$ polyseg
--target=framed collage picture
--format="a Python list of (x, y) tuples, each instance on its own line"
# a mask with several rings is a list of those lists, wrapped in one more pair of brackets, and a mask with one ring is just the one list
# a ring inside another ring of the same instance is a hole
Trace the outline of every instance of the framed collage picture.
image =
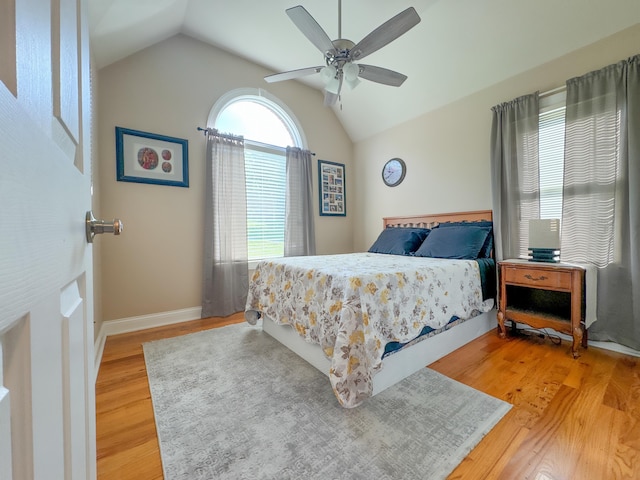
[(318, 160), (319, 194), (319, 207), (321, 216), (346, 216), (346, 190), (345, 168), (344, 164), (336, 163), (323, 160)]
[(116, 126), (116, 146), (117, 180), (121, 181), (184, 187), (189, 187), (188, 162), (188, 140), (123, 128)]

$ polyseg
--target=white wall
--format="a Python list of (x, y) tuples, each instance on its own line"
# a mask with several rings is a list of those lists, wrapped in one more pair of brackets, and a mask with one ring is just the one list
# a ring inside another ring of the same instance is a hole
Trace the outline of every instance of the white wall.
[[(355, 144), (353, 172), (356, 178), (355, 206), (354, 250), (367, 250), (382, 229), (382, 217), (389, 216), (488, 209), (492, 209), (491, 198), (490, 155), (491, 107), (537, 90), (543, 92), (563, 85), (566, 80), (619, 61), (640, 52), (640, 24), (606, 39), (488, 88), (458, 101)], [(381, 180), (381, 171), (385, 162), (392, 157), (402, 157), (407, 165), (407, 174), (403, 184), (393, 188), (386, 187)], [(434, 71), (434, 76), (447, 73)]]
[[(124, 233), (119, 237), (101, 237), (101, 279), (102, 319), (112, 320), (201, 306), (205, 139), (195, 128), (205, 126), (210, 109), (220, 96), (233, 89), (245, 87), (262, 88), (282, 100), (300, 121), (311, 150), (317, 153), (315, 158), (346, 163), (347, 201), (351, 202), (349, 194), (354, 188), (352, 165), (353, 146), (331, 109), (324, 108), (321, 92), (295, 81), (267, 84), (262, 78), (271, 71), (186, 36), (178, 35), (98, 71), (98, 146), (100, 217), (108, 219), (119, 217), (124, 223)], [(115, 126), (189, 139), (190, 188), (169, 187), (116, 181)], [(348, 203), (348, 217), (319, 217), (317, 199), (314, 194), (317, 252), (322, 254), (352, 251), (354, 213)], [(314, 188), (317, 184), (317, 168), (314, 168)]]

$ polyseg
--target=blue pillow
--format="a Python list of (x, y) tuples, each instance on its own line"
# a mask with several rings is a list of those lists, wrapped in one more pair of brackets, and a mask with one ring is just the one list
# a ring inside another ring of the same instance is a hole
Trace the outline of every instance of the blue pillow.
[(478, 258), (490, 258), (493, 247), (493, 221), (471, 221), (469, 222), (444, 222), (439, 224), (438, 227), (466, 226), (473, 226), (478, 227), (487, 228), (489, 232), (486, 239), (484, 244), (479, 253)]
[(391, 227), (382, 231), (377, 239), (368, 251), (372, 253), (377, 253), (403, 255), (409, 255), (416, 251), (420, 246), (429, 233), (431, 229), (421, 228)]
[(491, 229), (488, 234), (484, 244), (480, 251), (478, 258), (491, 258), (491, 254), (493, 250), (494, 245), (493, 236), (493, 232)]
[(440, 258), (459, 259), (474, 259), (479, 258), (479, 254), (490, 231), (485, 227), (463, 226), (450, 226), (446, 228), (434, 228), (423, 242), (419, 249), (415, 252), (415, 256)]

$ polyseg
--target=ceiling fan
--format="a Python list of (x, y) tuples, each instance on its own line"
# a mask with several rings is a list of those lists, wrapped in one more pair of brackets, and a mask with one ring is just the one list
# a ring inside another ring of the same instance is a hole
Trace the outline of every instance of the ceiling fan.
[(265, 80), (269, 83), (293, 79), (319, 73), (325, 86), (324, 105), (330, 106), (335, 104), (340, 94), (344, 82), (348, 87), (353, 88), (360, 82), (360, 78), (382, 84), (399, 87), (407, 79), (405, 75), (385, 68), (357, 63), (362, 59), (396, 39), (418, 24), (421, 20), (415, 9), (410, 7), (390, 19), (375, 29), (356, 44), (350, 40), (341, 38), (341, 0), (339, 0), (338, 13), (338, 39), (332, 41), (324, 30), (303, 6), (299, 5), (286, 10), (287, 14), (298, 28), (324, 55), (325, 65), (293, 70), (266, 76)]

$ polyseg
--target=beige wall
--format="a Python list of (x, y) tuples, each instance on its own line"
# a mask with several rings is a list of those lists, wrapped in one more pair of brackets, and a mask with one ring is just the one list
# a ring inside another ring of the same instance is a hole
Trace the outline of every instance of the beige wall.
[[(321, 93), (298, 82), (285, 82), (269, 85), (262, 78), (271, 71), (185, 36), (178, 35), (98, 71), (98, 148), (100, 213), (103, 219), (120, 218), (124, 224), (123, 236), (100, 237), (101, 291), (96, 291), (102, 302), (101, 319), (111, 320), (201, 306), (205, 138), (195, 127), (205, 126), (210, 109), (220, 96), (233, 89), (246, 87), (261, 88), (276, 96), (288, 106), (302, 125), (310, 149), (318, 154), (314, 158), (346, 163), (348, 217), (319, 217), (315, 194), (317, 252), (322, 254), (352, 251), (354, 213), (349, 193), (355, 189), (352, 167), (353, 145), (331, 110), (323, 107)], [(115, 126), (189, 139), (190, 188), (183, 188), (115, 181)], [(314, 186), (317, 185), (317, 169), (314, 169)]]
[[(491, 209), (490, 147), (489, 142), (492, 118), (490, 108), (495, 105), (538, 90), (542, 92), (564, 85), (565, 80), (619, 61), (640, 52), (640, 24), (609, 38), (491, 87), (368, 139), (355, 143), (353, 174), (357, 179), (355, 192), (350, 206), (355, 213), (354, 250), (366, 250), (376, 238), (382, 227), (382, 217), (388, 216), (486, 209)], [(407, 165), (407, 174), (403, 184), (393, 188), (386, 187), (381, 180), (381, 171), (385, 162), (392, 157), (402, 157)], [(447, 73), (434, 71), (434, 76)]]
[[(204, 139), (195, 129), (205, 125), (210, 108), (222, 94), (239, 87), (264, 88), (287, 104), (302, 125), (311, 150), (320, 158), (347, 164), (347, 218), (315, 217), (318, 254), (367, 250), (380, 231), (383, 216), (485, 209), (491, 209), (489, 146), (492, 106), (537, 90), (541, 92), (563, 85), (565, 80), (636, 54), (640, 43), (640, 24), (604, 40), (353, 145), (330, 109), (322, 107), (322, 94), (295, 81), (266, 85), (261, 78), (270, 71), (185, 36), (179, 35), (99, 71), (98, 126), (100, 213), (103, 218), (121, 217), (126, 227), (123, 237), (102, 238), (100, 249), (100, 275), (102, 311), (98, 317), (109, 320), (200, 306), (201, 287)], [(115, 125), (189, 139), (190, 189), (115, 181)], [(404, 182), (396, 188), (385, 187), (380, 176), (383, 164), (391, 157), (402, 157), (409, 168)]]

